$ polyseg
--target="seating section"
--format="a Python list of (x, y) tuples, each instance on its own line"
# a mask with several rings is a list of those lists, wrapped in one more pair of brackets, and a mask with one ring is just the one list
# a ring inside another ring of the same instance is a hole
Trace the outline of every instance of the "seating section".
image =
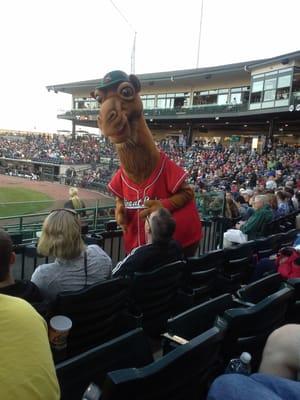
[[(229, 294), (216, 298), (191, 309), (173, 318), (168, 320), (167, 330), (169, 339), (165, 339), (164, 348), (166, 352), (177, 346), (176, 342), (172, 340), (172, 336), (178, 336), (190, 340), (197, 335), (210, 328), (216, 318), (225, 320), (227, 328), (224, 340), (223, 351), (223, 356), (226, 364), (232, 356), (239, 356), (243, 351), (247, 351), (251, 353), (253, 357), (253, 366), (257, 366), (260, 359), (263, 347), (269, 333), (278, 327), (284, 324), (286, 312), (294, 290), (288, 284), (283, 284), (276, 292), (266, 297), (254, 305), (239, 303), (234, 301)], [(275, 287), (275, 283), (271, 281), (273, 289)]]
[(179, 347), (160, 359), (142, 368), (132, 368), (115, 371), (108, 373), (106, 380), (103, 386), (101, 399), (111, 400), (124, 399), (149, 400), (161, 400), (166, 399), (183, 400), (187, 399), (192, 400), (201, 399), (206, 392), (208, 384), (214, 377), (211, 374), (212, 367), (218, 358), (223, 337), (225, 332), (224, 328), (216, 326), (215, 326), (201, 335), (196, 337), (188, 343)]
[(151, 336), (156, 336), (164, 331), (167, 319), (170, 315), (176, 311), (176, 305), (178, 293), (185, 263), (181, 261), (177, 261), (163, 266), (150, 272), (135, 272), (131, 284), (131, 298), (133, 302), (134, 312), (142, 313), (142, 325), (145, 331)]
[(72, 292), (67, 292), (59, 294), (53, 308), (53, 314), (58, 315), (64, 315), (68, 317), (72, 320), (73, 324), (68, 340), (68, 357), (72, 356), (100, 344), (136, 327), (140, 319), (129, 314), (128, 310), (129, 280), (120, 278), (110, 280), (98, 283), (80, 291)]
[(286, 284), (282, 289), (268, 296), (253, 306), (226, 310), (223, 317), (227, 324), (227, 329), (223, 349), (224, 358), (226, 363), (233, 357), (238, 357), (244, 351), (250, 352), (252, 356), (252, 367), (256, 370), (261, 359), (262, 351), (268, 336), (274, 330), (284, 324), (289, 303), (293, 295), (293, 289)]
[(84, 392), (90, 383), (93, 382), (98, 385), (103, 385), (105, 376), (108, 372), (117, 369), (133, 367), (140, 368), (154, 361), (153, 359), (149, 343), (142, 329), (139, 328), (85, 352), (75, 357), (61, 363), (56, 366), (56, 371), (61, 390), (61, 400), (81, 400)]
[(263, 278), (253, 283), (243, 287), (237, 291), (237, 295), (242, 301), (256, 304), (262, 300), (266, 297), (280, 290), (284, 285), (283, 281), (279, 273), (274, 273)]
[[(297, 235), (295, 214), (280, 218), (265, 226), (265, 232), (273, 230), (270, 236), (225, 249), (220, 249), (195, 257), (161, 266), (149, 272), (136, 272), (132, 279), (117, 278), (105, 281), (76, 292), (67, 292), (59, 294), (53, 306), (52, 315), (65, 315), (72, 319), (73, 324), (68, 340), (66, 360), (55, 365), (63, 399), (81, 399), (88, 385), (93, 382), (101, 388), (101, 399), (112, 400), (121, 398), (150, 400), (171, 399), (205, 399), (209, 385), (215, 377), (223, 372), (229, 360), (238, 356), (244, 351), (251, 352), (253, 373), (257, 370), (268, 335), (275, 329), (288, 322), (300, 323), (300, 279), (284, 281), (277, 272), (249, 284), (256, 262), (261, 259), (276, 255), (280, 248), (292, 245)], [(122, 246), (122, 233), (116, 230), (115, 221), (108, 221), (106, 227), (107, 231), (100, 235), (86, 235), (86, 240), (103, 246), (109, 255), (119, 254)], [(36, 248), (25, 246), (23, 252), (32, 257), (37, 257)], [(153, 343), (160, 342), (158, 353), (153, 354)], [(17, 236), (14, 241), (17, 246), (20, 240)]]
[(221, 290), (232, 293), (236, 291), (240, 286), (242, 284), (246, 283), (250, 277), (253, 271), (254, 255), (253, 242), (247, 242), (249, 243), (242, 244), (235, 247), (224, 248), (224, 260), (223, 267), (219, 276), (219, 286)]

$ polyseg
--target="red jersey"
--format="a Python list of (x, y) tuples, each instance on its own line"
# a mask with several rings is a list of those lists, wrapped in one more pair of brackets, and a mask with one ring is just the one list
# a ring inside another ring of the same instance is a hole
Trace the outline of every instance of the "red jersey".
[[(125, 247), (127, 254), (134, 248), (146, 243), (145, 239), (144, 222), (139, 216), (139, 210), (144, 209), (144, 202), (148, 200), (162, 200), (168, 198), (177, 192), (187, 177), (187, 173), (180, 167), (168, 158), (165, 154), (161, 152), (159, 163), (151, 175), (145, 182), (138, 184), (131, 181), (126, 175), (122, 167), (118, 170), (108, 185), (109, 189), (118, 197), (123, 199), (127, 214), (128, 228), (124, 236)], [(184, 207), (175, 210), (171, 213), (176, 221), (176, 230), (174, 235), (174, 239), (181, 243), (184, 248), (200, 240), (202, 236), (202, 231), (200, 218), (194, 200), (190, 200)]]

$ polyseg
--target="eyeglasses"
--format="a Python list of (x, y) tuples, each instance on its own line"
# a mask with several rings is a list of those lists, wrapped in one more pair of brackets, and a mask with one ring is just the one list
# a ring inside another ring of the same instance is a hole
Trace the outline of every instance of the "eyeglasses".
[(54, 212), (63, 211), (65, 211), (75, 216), (78, 216), (78, 214), (75, 210), (67, 208), (59, 208), (57, 209), (51, 210), (50, 214)]

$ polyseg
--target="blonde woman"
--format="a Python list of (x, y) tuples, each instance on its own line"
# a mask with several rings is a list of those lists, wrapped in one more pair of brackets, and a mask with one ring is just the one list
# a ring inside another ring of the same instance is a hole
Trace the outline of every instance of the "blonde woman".
[(51, 212), (44, 222), (37, 249), (39, 253), (45, 256), (52, 256), (57, 257), (53, 263), (40, 265), (34, 272), (31, 279), (39, 288), (42, 294), (49, 300), (54, 300), (57, 294), (64, 291), (76, 291), (105, 279), (110, 278), (112, 267), (112, 262), (109, 256), (97, 245), (92, 245), (86, 246), (82, 240), (81, 235), (81, 226), (79, 217), (75, 210), (68, 209), (58, 209)]
[[(84, 202), (79, 198), (78, 193), (78, 189), (74, 187), (71, 187), (69, 190), (69, 197), (70, 195), (69, 201), (67, 201), (64, 205), (65, 208), (77, 210), (78, 209), (83, 209), (86, 207)], [(85, 217), (86, 216), (86, 212), (87, 211), (83, 210), (79, 212), (81, 217)]]

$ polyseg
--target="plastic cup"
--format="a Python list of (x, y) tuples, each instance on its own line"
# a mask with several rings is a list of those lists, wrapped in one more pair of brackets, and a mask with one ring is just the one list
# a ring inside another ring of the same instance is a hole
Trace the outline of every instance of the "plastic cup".
[(55, 316), (50, 319), (49, 334), (49, 339), (51, 346), (54, 350), (62, 350), (66, 348), (67, 346), (67, 338), (71, 328), (72, 328), (72, 321), (68, 317), (60, 315), (56, 315), (58, 316)]

